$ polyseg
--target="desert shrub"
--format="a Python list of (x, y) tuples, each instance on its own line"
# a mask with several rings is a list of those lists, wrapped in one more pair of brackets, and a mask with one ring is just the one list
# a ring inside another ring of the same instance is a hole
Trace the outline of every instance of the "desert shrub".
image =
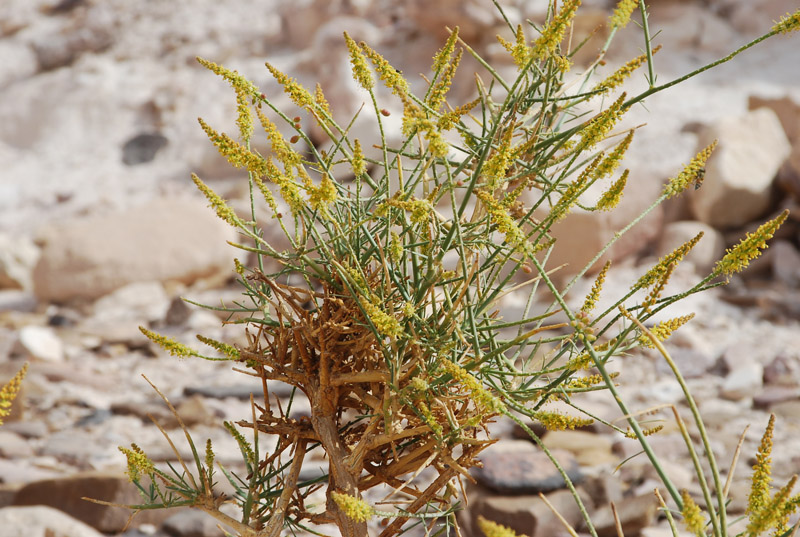
[[(664, 257), (601, 312), (596, 307), (611, 265), (604, 265), (579, 310), (570, 307), (564, 297), (615, 242), (660, 203), (698, 185), (714, 144), (702, 150), (667, 182), (660, 196), (568, 281), (557, 280), (547, 258), (559, 245), (549, 230), (576, 207), (591, 211), (613, 210), (623, 194), (628, 174), (621, 162), (637, 130), (616, 131), (621, 117), (635, 104), (752, 46), (758, 39), (722, 60), (669, 82), (657, 85), (645, 4), (622, 0), (609, 21), (611, 32), (599, 56), (573, 85), (565, 83), (576, 50), (567, 48), (564, 40), (580, 1), (553, 2), (546, 24), (510, 27), (514, 40), (501, 40), (517, 67), (514, 80), (505, 78), (459, 38), (456, 28), (434, 58), (426, 92), (414, 95), (407, 80), (375, 50), (344, 35), (354, 74), (376, 123), (375, 139), (351, 139), (349, 125), (336, 122), (320, 86), (311, 91), (268, 63), (267, 67), (297, 108), (281, 110), (246, 77), (203, 58), (199, 62), (231, 84), (238, 105), (237, 134), (226, 134), (199, 120), (210, 140), (234, 167), (246, 170), (251, 196), (251, 214), (239, 214), (194, 174), (192, 178), (218, 215), (241, 233), (237, 247), (246, 262), (234, 261), (244, 298), (227, 310), (247, 334), (248, 345), (232, 345), (197, 336), (218, 354), (212, 357), (143, 328), (143, 333), (174, 355), (229, 360), (237, 369), (263, 380), (264, 397), (252, 401), (252, 416), (225, 426), (241, 447), (245, 471), (239, 474), (218, 466), (210, 440), (202, 454), (186, 431), (194, 459), (168, 471), (156, 467), (139, 447), (124, 448), (131, 477), (146, 499), (137, 509), (184, 505), (203, 509), (243, 535), (277, 535), (334, 522), (345, 536), (366, 536), (370, 518), (385, 517), (381, 536), (397, 535), (420, 522), (452, 535), (460, 483), (492, 440), (486, 425), (502, 414), (518, 422), (549, 456), (549, 452), (523, 421), (536, 419), (549, 429), (573, 428), (595, 420), (586, 409), (581, 418), (547, 411), (547, 401), (560, 400), (578, 408), (582, 391), (608, 390), (628, 420), (628, 430), (605, 424), (638, 439), (693, 532), (726, 535), (725, 495), (710, 448), (706, 450), (714, 483), (708, 483), (697, 462), (706, 502), (705, 512), (672, 485), (646, 440), (649, 434), (619, 396), (607, 363), (640, 346), (657, 347), (673, 365), (661, 342), (692, 317), (678, 317), (647, 328), (653, 316), (687, 296), (719, 285), (757, 256), (787, 215), (783, 213), (734, 246), (705, 278), (674, 296), (663, 290), (673, 271), (700, 236)], [(599, 83), (590, 82), (596, 67), (637, 6), (641, 12), (644, 52)], [(448, 102), (448, 91), (465, 49), (486, 69), (477, 78), (477, 99), (464, 103)], [(376, 84), (384, 84), (403, 107), (401, 144), (388, 144), (384, 111), (376, 96)], [(270, 397), (271, 382), (284, 382), (309, 401), (310, 417), (294, 418)], [(309, 449), (324, 449), (329, 465), (326, 477), (303, 482), (299, 476)], [(213, 491), (219, 469), (235, 489), (241, 515), (237, 520), (219, 510), (224, 499)], [(520, 319), (503, 319), (496, 305), (507, 293), (526, 291), (528, 302)], [(641, 67), (650, 86), (637, 96), (618, 91), (624, 80)], [(280, 226), (291, 247), (280, 251), (265, 239), (261, 226)], [(327, 138), (324, 152), (301, 126), (298, 113), (306, 115)], [(788, 492), (776, 500), (768, 493), (754, 496), (753, 513), (774, 502), (788, 514)], [(776, 24), (766, 37), (797, 28), (800, 12)], [(363, 498), (366, 490), (389, 490), (379, 510)], [(269, 142), (270, 154), (258, 153), (251, 144), (257, 130)], [(308, 503), (311, 494), (324, 487), (326, 504), (316, 509)], [(582, 508), (590, 534), (595, 530), (565, 472), (551, 456)], [(276, 117), (297, 133), (288, 141), (269, 116)], [(596, 183), (605, 193), (589, 204), (584, 193)], [(257, 222), (257, 204), (268, 206), (272, 219)], [(258, 441), (265, 434), (276, 438), (269, 452)], [(752, 530), (754, 534), (778, 524), (770, 519)], [(293, 148), (300, 138), (309, 143), (307, 154)]]

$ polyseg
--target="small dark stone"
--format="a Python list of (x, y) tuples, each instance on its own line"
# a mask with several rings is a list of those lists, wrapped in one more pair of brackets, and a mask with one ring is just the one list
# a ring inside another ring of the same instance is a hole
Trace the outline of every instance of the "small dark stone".
[(98, 409), (83, 417), (76, 421), (75, 427), (81, 427), (95, 425), (103, 423), (112, 417), (111, 411), (107, 409)]
[(123, 146), (122, 150), (123, 154), (122, 159), (123, 163), (129, 166), (132, 166), (149, 162), (153, 160), (159, 150), (166, 146), (168, 142), (167, 138), (160, 134), (141, 133), (128, 140)]
[(191, 309), (181, 297), (175, 297), (171, 302), (165, 317), (166, 324), (170, 326), (178, 326), (182, 325), (187, 321), (191, 314)]
[(49, 326), (54, 327), (63, 327), (74, 326), (76, 323), (76, 321), (68, 316), (58, 313), (60, 314), (55, 314), (48, 318), (47, 322)]

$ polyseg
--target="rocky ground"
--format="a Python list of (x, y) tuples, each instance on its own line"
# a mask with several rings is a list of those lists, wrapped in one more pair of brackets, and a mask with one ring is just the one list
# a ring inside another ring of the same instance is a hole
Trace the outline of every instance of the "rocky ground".
[[(124, 478), (124, 459), (116, 448), (135, 442), (159, 462), (175, 458), (147, 415), (152, 414), (174, 433), (177, 425), (142, 375), (158, 386), (176, 406), (197, 439), (211, 438), (223, 463), (235, 468), (239, 450), (218, 424), (248, 416), (250, 393), (261, 389), (225, 364), (171, 359), (149, 344), (136, 328), (142, 324), (188, 343), (198, 333), (231, 343), (243, 340), (243, 332), (209, 311), (187, 307), (180, 296), (209, 304), (235, 299), (228, 230), (207, 208), (188, 178), (195, 171), (238, 207), (247, 202), (242, 179), (221, 160), (194, 121), (200, 115), (222, 130), (232, 128), (235, 105), (228, 87), (193, 61), (197, 54), (242, 71), (283, 104), (262, 63), (268, 60), (309, 86), (319, 80), (334, 108), (352, 114), (363, 99), (351, 85), (341, 30), (370, 42), (406, 73), (424, 72), (444, 38), (443, 26), (460, 25), (463, 37), (504, 70), (512, 69), (493, 39), (503, 28), (488, 0), (403, 1), (351, 0), (128, 2), (122, 0), (4, 0), (0, 12), (0, 385), (27, 361), (31, 367), (14, 411), (0, 430), (0, 536), (221, 536), (213, 521), (194, 511), (144, 513), (125, 530), (126, 511), (84, 503), (83, 495), (126, 504), (139, 500)], [(679, 170), (706, 140), (718, 137), (717, 164), (709, 167), (703, 188), (653, 213), (610, 253), (616, 268), (609, 286), (625, 286), (662, 255), (703, 229), (706, 237), (670, 282), (677, 289), (693, 284), (744, 233), (787, 207), (793, 212), (765, 255), (726, 288), (693, 298), (671, 312), (671, 317), (694, 311), (698, 316), (672, 337), (670, 349), (689, 382), (710, 430), (713, 449), (725, 468), (746, 426), (741, 460), (731, 485), (732, 511), (743, 511), (750, 465), (770, 412), (777, 414), (773, 474), (780, 485), (800, 469), (800, 195), (800, 75), (796, 36), (775, 38), (718, 69), (654, 97), (628, 117), (629, 125), (649, 124), (637, 134), (627, 162), (632, 177), (622, 207), (613, 216), (574, 215), (555, 232), (575, 247), (556, 262), (578, 266), (655, 197), (665, 179)], [(545, 434), (544, 440), (572, 470), (602, 535), (615, 535), (608, 502), (618, 505), (626, 535), (667, 536), (652, 494), (658, 479), (634, 442), (601, 428)], [(563, 530), (536, 493), (541, 490), (566, 518), (577, 524), (577, 511), (535, 448), (507, 424), (496, 424), (501, 441), (489, 452), (462, 519), (467, 530), (479, 513), (533, 537), (563, 534)], [(667, 80), (727, 53), (768, 29), (779, 16), (798, 7), (793, 0), (653, 1), (651, 21), (664, 48), (656, 57), (660, 80)], [(681, 403), (682, 393), (656, 354), (631, 356), (614, 364), (624, 397), (635, 410)], [(680, 435), (663, 409), (665, 429), (651, 440), (677, 486), (699, 493)], [(639, 34), (632, 28), (616, 41), (604, 72), (639, 53)], [(511, 20), (541, 20), (546, 1), (505, 0)], [(576, 27), (591, 30), (607, 18), (607, 2), (586, 0)], [(620, 414), (604, 394), (594, 394), (585, 403), (596, 414), (613, 420)], [(521, 306), (512, 296), (501, 307), (510, 318)], [(455, 103), (467, 100), (470, 84), (456, 85)], [(572, 300), (583, 300), (587, 283), (575, 288)]]

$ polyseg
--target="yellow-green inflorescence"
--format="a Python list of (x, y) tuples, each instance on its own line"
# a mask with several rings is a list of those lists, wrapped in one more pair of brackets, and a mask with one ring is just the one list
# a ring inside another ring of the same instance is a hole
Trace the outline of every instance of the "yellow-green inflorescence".
[(711, 155), (717, 144), (716, 140), (699, 152), (679, 174), (668, 182), (664, 189), (663, 194), (668, 199), (673, 197), (681, 193), (697, 181), (698, 177), (705, 173), (705, 164)]
[(375, 513), (374, 509), (364, 500), (338, 491), (333, 491), (330, 496), (348, 518), (357, 522), (365, 522), (371, 519)]
[(153, 463), (139, 447), (137, 444), (132, 444), (130, 449), (121, 447), (117, 448), (127, 457), (127, 474), (131, 482), (136, 482), (140, 479), (142, 475), (151, 475), (155, 469)]
[(171, 355), (181, 358), (192, 357), (200, 357), (199, 353), (187, 346), (172, 339), (149, 330), (143, 327), (139, 327), (139, 330), (149, 339), (161, 347)]
[(534, 415), (535, 419), (539, 421), (547, 431), (557, 431), (585, 427), (594, 423), (594, 420), (589, 418), (582, 418), (568, 415), (557, 412), (541, 411)]
[(485, 178), (486, 188), (488, 191), (493, 192), (505, 182), (507, 170), (512, 162), (512, 158), (511, 141), (513, 129), (508, 128), (500, 140), (499, 146), (495, 152), (486, 161), (483, 166), (481, 171)]
[(486, 208), (491, 222), (497, 226), (498, 231), (505, 236), (505, 242), (509, 244), (516, 252), (525, 256), (531, 256), (536, 252), (533, 245), (527, 239), (525, 234), (510, 215), (508, 208), (496, 200), (491, 193), (484, 190), (476, 190), (475, 195), (479, 198)]
[[(695, 316), (694, 313), (660, 322), (649, 331), (660, 341), (664, 341), (669, 338), (672, 333), (680, 327), (690, 321)], [(651, 339), (644, 334), (642, 334), (637, 340), (644, 346), (650, 348), (654, 348), (655, 346)]]
[(284, 91), (297, 106), (305, 109), (313, 110), (316, 102), (313, 96), (301, 85), (293, 78), (289, 77), (270, 64), (266, 63), (267, 68), (276, 80), (284, 89)]
[(0, 426), (3, 422), (3, 418), (9, 415), (12, 403), (18, 394), (21, 386), (21, 383), (27, 372), (28, 368), (27, 362), (0, 390)]
[(539, 38), (535, 41), (533, 49), (533, 55), (539, 59), (545, 59), (552, 56), (558, 46), (564, 38), (565, 33), (567, 29), (571, 24), (577, 10), (581, 3), (580, 0), (565, 0), (558, 13), (553, 16), (544, 28)]
[(477, 522), (480, 529), (486, 537), (526, 537), (526, 536), (518, 534), (511, 529), (491, 521), (485, 518), (480, 514)]
[(617, 5), (609, 20), (609, 26), (617, 28), (624, 28), (630, 20), (633, 11), (638, 5), (638, 0), (620, 0)]
[(240, 357), (240, 352), (233, 346), (201, 335), (197, 335), (196, 338), (201, 342), (209, 346), (231, 358), (237, 361)]
[[(384, 336), (396, 338), (403, 334), (403, 329), (398, 320), (393, 316), (388, 314), (375, 304), (368, 300), (364, 300), (363, 303), (364, 310), (377, 331)], [(376, 301), (378, 297), (373, 297)]]
[(523, 69), (531, 59), (533, 51), (531, 47), (527, 45), (522, 25), (518, 25), (515, 34), (515, 42), (513, 43), (508, 42), (498, 35), (497, 39), (500, 43), (511, 55), (514, 62), (518, 68)]
[(344, 37), (349, 54), (352, 69), (354, 78), (363, 89), (370, 91), (374, 86), (374, 80), (366, 58), (356, 42), (352, 39), (348, 33), (344, 32)]
[(747, 512), (752, 515), (757, 513), (763, 509), (769, 502), (770, 498), (770, 488), (772, 480), (771, 475), (771, 455), (773, 444), (773, 437), (775, 421), (774, 413), (770, 418), (756, 455), (756, 461), (753, 467), (753, 473), (751, 479), (751, 488), (748, 500)]
[(627, 94), (623, 92), (607, 109), (588, 122), (580, 132), (581, 139), (578, 146), (582, 149), (590, 149), (605, 138), (613, 128), (627, 109), (623, 107)]
[(660, 259), (658, 263), (654, 266), (637, 281), (635, 287), (646, 288), (658, 281), (663, 280), (665, 273), (669, 270), (669, 267), (681, 261), (685, 256), (699, 241), (705, 234), (701, 231), (695, 237), (684, 243), (668, 254)]
[(685, 489), (681, 493), (683, 504), (681, 512), (684, 524), (689, 531), (700, 537), (704, 536), (705, 520), (699, 507)]
[(632, 141), (634, 134), (634, 130), (631, 130), (625, 137), (597, 166), (593, 173), (593, 176), (599, 179), (609, 176), (618, 168), (622, 160)]
[(554, 221), (558, 221), (566, 217), (577, 202), (580, 195), (586, 188), (590, 180), (595, 177), (595, 171), (600, 163), (603, 161), (604, 154), (601, 152), (583, 171), (576, 180), (570, 183), (564, 191), (561, 197), (552, 208), (551, 215)]
[[(630, 60), (594, 87), (592, 91), (595, 91), (604, 94), (621, 85), (637, 69), (648, 59), (645, 53)], [(660, 45), (651, 50), (653, 54), (657, 53), (661, 47)]]
[(432, 71), (435, 75), (437, 73), (449, 62), (455, 47), (458, 37), (459, 27), (455, 27), (445, 44), (437, 53), (433, 58)]
[(232, 208), (197, 176), (196, 174), (192, 173), (191, 177), (198, 189), (202, 192), (209, 202), (210, 206), (214, 209), (218, 217), (234, 227), (238, 227), (240, 222)]
[(505, 404), (498, 398), (492, 395), (476, 378), (463, 368), (447, 359), (442, 357), (440, 361), (443, 370), (452, 376), (454, 380), (465, 387), (472, 393), (472, 397), (478, 406), (495, 413), (501, 413), (506, 409)]
[(357, 138), (354, 142), (353, 153), (352, 161), (351, 162), (355, 178), (357, 178), (363, 175), (366, 171), (366, 166), (362, 149), (360, 142)]
[(382, 57), (379, 53), (371, 48), (366, 43), (362, 42), (358, 44), (361, 50), (372, 63), (381, 80), (384, 82), (385, 86), (391, 90), (396, 95), (401, 96), (406, 96), (410, 92), (408, 84), (399, 71), (390, 65), (386, 59)]
[(620, 202), (627, 180), (630, 171), (626, 169), (622, 174), (609, 188), (601, 197), (596, 204), (596, 209), (602, 211), (609, 211), (614, 209)]
[(196, 60), (202, 65), (216, 74), (223, 77), (236, 91), (250, 97), (252, 99), (256, 99), (260, 98), (260, 93), (257, 87), (245, 77), (234, 70), (230, 70), (213, 62), (197, 57)]
[(588, 295), (587, 295), (581, 308), (581, 312), (588, 314), (595, 308), (601, 292), (606, 276), (611, 265), (611, 261), (607, 261), (596, 277), (592, 287)]
[(800, 29), (800, 9), (791, 14), (787, 14), (780, 19), (772, 28), (772, 32), (787, 34)]
[(460, 63), (463, 53), (463, 49), (460, 49), (453, 60), (443, 69), (434, 86), (431, 89), (427, 101), (430, 108), (435, 111), (439, 110), (450, 88), (457, 69)]
[(718, 262), (713, 271), (714, 276), (729, 276), (744, 269), (749, 265), (750, 261), (758, 257), (767, 246), (766, 241), (772, 238), (777, 229), (781, 226), (788, 216), (789, 211), (785, 210), (776, 218), (767, 222), (759, 227), (754, 233), (747, 233), (745, 238), (741, 240), (739, 244), (728, 250), (725, 256)]

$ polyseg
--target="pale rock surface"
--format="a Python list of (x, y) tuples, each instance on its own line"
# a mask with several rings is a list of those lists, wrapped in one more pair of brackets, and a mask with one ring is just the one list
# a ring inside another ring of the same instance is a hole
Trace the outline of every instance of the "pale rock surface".
[(31, 274), (40, 254), (39, 248), (28, 238), (23, 236), (13, 236), (0, 232), (0, 289), (6, 288), (30, 290), (33, 284)]
[(776, 279), (788, 287), (797, 287), (800, 282), (800, 253), (797, 249), (791, 242), (784, 240), (776, 240), (770, 244), (771, 261), (772, 265), (773, 273)]
[(64, 347), (62, 341), (54, 331), (50, 327), (36, 326), (26, 326), (21, 329), (18, 334), (18, 349), (31, 358), (52, 362), (58, 362), (64, 360)]
[(740, 400), (755, 395), (761, 388), (763, 384), (763, 366), (759, 363), (754, 361), (747, 363), (741, 364), (727, 375), (721, 388), (720, 394), (727, 399), (736, 400)]
[(93, 317), (107, 321), (111, 320), (118, 321), (128, 319), (133, 319), (148, 322), (160, 320), (165, 317), (169, 306), (169, 299), (162, 284), (156, 281), (143, 281), (130, 283), (98, 299), (93, 306)]
[(707, 274), (725, 253), (725, 244), (723, 235), (716, 229), (701, 222), (690, 220), (669, 223), (665, 226), (655, 254), (660, 258), (670, 253), (677, 248), (695, 237), (698, 233), (703, 232), (703, 236), (690, 252), (683, 259), (693, 263), (699, 274)]
[(790, 152), (790, 146), (777, 115), (770, 109), (762, 108), (748, 113), (742, 117), (725, 119), (701, 131), (698, 137), (698, 151), (716, 139), (720, 142), (706, 165), (705, 179), (701, 188), (690, 193), (690, 201), (695, 218), (714, 227), (732, 227), (745, 225), (763, 214), (768, 209), (773, 179)]
[(63, 301), (75, 298), (96, 298), (132, 282), (176, 280), (185, 283), (218, 274), (230, 266), (233, 252), (225, 242), (234, 238), (234, 232), (200, 201), (175, 199), (158, 201), (121, 214), (74, 219), (63, 223), (57, 228), (51, 227), (43, 233), (43, 253), (34, 272), (34, 290), (41, 301)]
[(17, 506), (0, 508), (0, 526), (4, 537), (103, 537), (103, 534), (86, 524), (57, 509), (45, 506)]

